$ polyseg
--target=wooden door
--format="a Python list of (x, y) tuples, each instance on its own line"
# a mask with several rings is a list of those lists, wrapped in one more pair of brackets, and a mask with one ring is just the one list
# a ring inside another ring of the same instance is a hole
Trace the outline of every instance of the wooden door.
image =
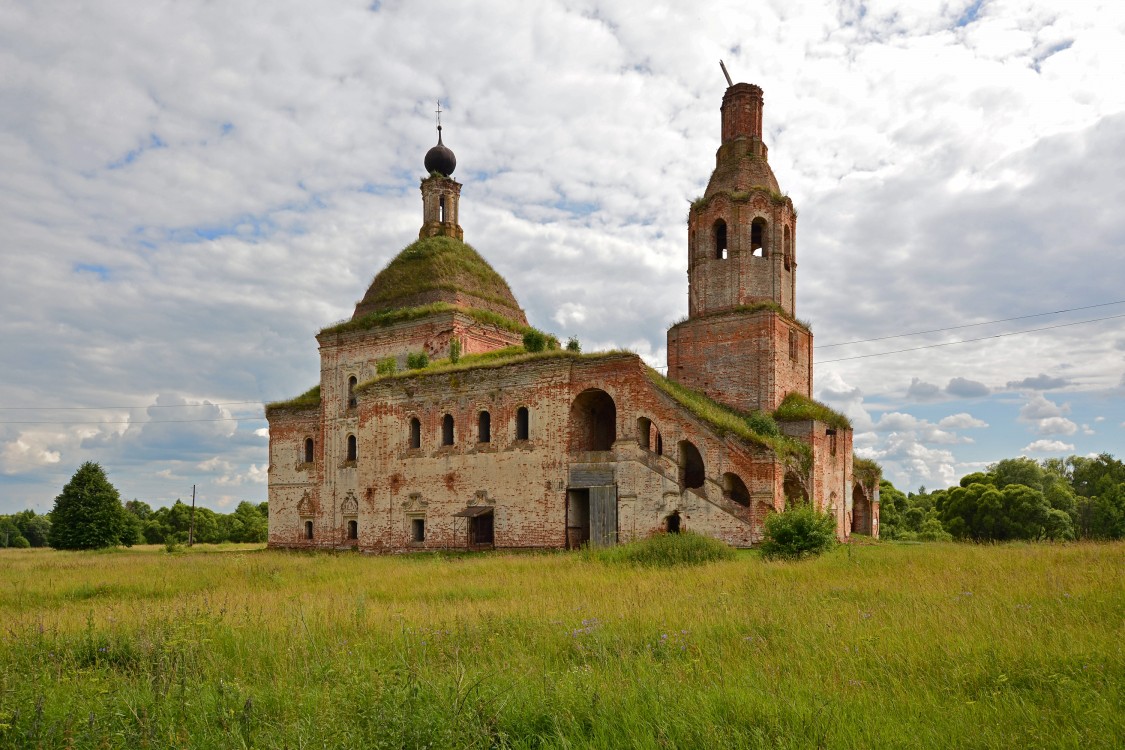
[(589, 502), (590, 534), (590, 544), (595, 547), (612, 546), (617, 543), (618, 535), (617, 496), (616, 485), (589, 487), (590, 498)]

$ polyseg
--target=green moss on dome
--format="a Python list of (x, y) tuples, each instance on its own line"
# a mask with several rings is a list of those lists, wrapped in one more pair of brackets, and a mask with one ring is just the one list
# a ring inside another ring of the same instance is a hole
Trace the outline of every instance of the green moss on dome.
[(506, 281), (469, 245), (459, 240), (443, 236), (422, 238), (406, 247), (375, 276), (362, 301), (357, 305), (355, 319), (361, 318), (368, 314), (415, 307), (439, 300), (422, 300), (428, 293), (441, 292), (458, 293), (479, 299), (491, 311), (506, 310), (517, 323), (524, 323), (524, 317)]

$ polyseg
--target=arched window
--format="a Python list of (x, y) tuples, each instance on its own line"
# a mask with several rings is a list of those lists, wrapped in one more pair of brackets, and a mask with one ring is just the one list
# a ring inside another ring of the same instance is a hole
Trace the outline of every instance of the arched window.
[(357, 403), (354, 391), (357, 384), (357, 379), (354, 375), (348, 378), (348, 387), (347, 404), (349, 409), (356, 407)]
[(678, 509), (665, 518), (666, 526), (666, 532), (672, 534), (678, 534), (681, 530), (681, 518)]
[(765, 219), (761, 217), (757, 217), (752, 221), (751, 228), (751, 248), (753, 256), (758, 257), (765, 257), (765, 246), (767, 225)]
[(489, 443), (491, 439), (491, 426), (490, 413), (487, 411), (481, 411), (479, 415), (478, 424), (478, 442), (483, 443)]
[(646, 451), (652, 451), (652, 421), (645, 417), (639, 417), (637, 420), (637, 437), (639, 446)]
[(527, 407), (520, 406), (516, 412), (516, 440), (529, 440), (529, 411)]
[(658, 455), (663, 455), (663, 445), (662, 436), (657, 429), (654, 443), (655, 445), (655, 453)]
[(314, 538), (313, 529), (313, 523), (310, 519), (310, 521), (305, 521), (304, 525), (305, 537), (306, 540), (311, 540)]
[(439, 221), (444, 223), (446, 220), (446, 205), (445, 196), (441, 195), (439, 198)]
[(740, 477), (732, 473), (725, 473), (722, 478), (723, 497), (743, 506), (750, 507), (751, 502), (750, 495), (745, 484)]
[(616, 406), (609, 394), (599, 389), (591, 389), (581, 392), (570, 407), (570, 451), (609, 451), (616, 440)]
[(314, 441), (311, 437), (306, 439), (304, 445), (304, 463), (313, 463), (314, 459)]
[(714, 242), (715, 256), (718, 259), (725, 259), (728, 257), (727, 224), (721, 219), (717, 219), (714, 224), (712, 233)]
[(705, 476), (704, 463), (701, 454), (694, 444), (687, 440), (679, 442), (679, 460), (681, 484), (686, 489), (703, 487)]
[(442, 427), (442, 446), (452, 446), (454, 443), (454, 419), (449, 413), (443, 416)]
[(350, 540), (358, 540), (358, 524), (356, 520), (350, 520), (347, 524), (347, 538)]
[(786, 225), (783, 231), (783, 241), (784, 263), (784, 267), (786, 271), (792, 270), (793, 258), (792, 232), (790, 227)]
[(410, 420), (409, 447), (412, 449), (416, 449), (420, 448), (421, 436), (421, 427), (420, 420), (416, 417), (412, 417)]
[(357, 460), (357, 439), (355, 435), (349, 435), (347, 439), (347, 461), (352, 462)]

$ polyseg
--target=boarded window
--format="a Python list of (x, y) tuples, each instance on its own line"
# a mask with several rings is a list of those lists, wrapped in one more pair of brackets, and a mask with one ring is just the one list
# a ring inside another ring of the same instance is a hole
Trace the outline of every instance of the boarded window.
[(314, 460), (314, 442), (312, 438), (306, 438), (304, 446), (304, 463), (312, 463)]
[(609, 451), (616, 440), (616, 406), (609, 394), (599, 389), (591, 389), (581, 392), (573, 403), (570, 412), (570, 451)]
[(486, 411), (482, 411), (479, 415), (478, 420), (478, 442), (483, 443), (489, 443), (491, 439), (491, 428), (490, 413)]
[(304, 525), (305, 537), (306, 540), (311, 540), (314, 538), (313, 525), (313, 521), (305, 521)]
[(348, 540), (358, 540), (358, 523), (354, 520), (349, 520), (347, 526)]
[(413, 518), (411, 521), (411, 541), (414, 543), (424, 543), (426, 536), (426, 526), (424, 518)]
[(347, 439), (347, 461), (357, 461), (357, 439), (355, 435), (349, 435)]
[(450, 446), (454, 444), (454, 419), (449, 413), (443, 416), (442, 427), (442, 446)]
[(767, 231), (767, 225), (765, 219), (759, 217), (754, 219), (751, 225), (751, 247), (752, 255), (756, 257), (765, 257), (765, 244)]
[(797, 360), (799, 351), (799, 337), (797, 331), (791, 329), (789, 332), (789, 355), (791, 360)]
[(421, 427), (420, 420), (416, 417), (412, 417), (410, 421), (409, 448), (416, 449), (420, 448)]
[(703, 459), (697, 447), (689, 441), (681, 441), (679, 445), (679, 459), (681, 484), (686, 489), (703, 487), (705, 476), (705, 472)]
[(715, 257), (718, 259), (726, 259), (728, 255), (727, 226), (723, 219), (719, 219), (714, 223), (712, 232), (715, 251)]
[(529, 440), (529, 411), (527, 407), (520, 406), (516, 412), (516, 440)]

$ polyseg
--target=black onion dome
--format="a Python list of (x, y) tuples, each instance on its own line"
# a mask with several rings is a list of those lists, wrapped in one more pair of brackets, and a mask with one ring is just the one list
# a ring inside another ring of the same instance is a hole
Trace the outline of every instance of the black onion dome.
[(425, 156), (424, 163), (427, 172), (432, 173), (436, 172), (447, 177), (451, 176), (456, 166), (456, 158), (453, 152), (442, 143), (441, 134), (441, 128), (439, 125), (438, 130), (438, 143), (427, 152)]

